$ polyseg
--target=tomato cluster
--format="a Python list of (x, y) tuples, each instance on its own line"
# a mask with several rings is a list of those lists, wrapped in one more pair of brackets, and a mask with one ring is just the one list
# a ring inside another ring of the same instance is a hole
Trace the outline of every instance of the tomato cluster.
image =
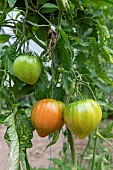
[(65, 106), (62, 102), (54, 100), (55, 99), (43, 99), (35, 104), (32, 110), (31, 119), (32, 123), (34, 127), (37, 131), (39, 135), (39, 136), (44, 137), (50, 134), (55, 131), (60, 129), (63, 125), (65, 123), (68, 128), (73, 132), (80, 138), (84, 138), (89, 134), (97, 127), (101, 120), (102, 116), (102, 112), (100, 107), (97, 102), (91, 99), (87, 99), (85, 100), (72, 103), (65, 107)]
[[(102, 116), (102, 111), (100, 107), (97, 102), (91, 99), (87, 99), (80, 101), (72, 103), (66, 106), (61, 101), (57, 101), (53, 99), (45, 99), (38, 101), (33, 107), (31, 115), (31, 120), (32, 124), (40, 137), (44, 137), (56, 131), (57, 130), (61, 129), (64, 124), (65, 123), (68, 128), (73, 132), (80, 138), (84, 138), (89, 134), (97, 127), (101, 120)], [(19, 79), (25, 83), (32, 85), (37, 82), (41, 72), (41, 64), (39, 60), (36, 56), (24, 55), (19, 55), (15, 60), (13, 66), (14, 72), (18, 79)]]

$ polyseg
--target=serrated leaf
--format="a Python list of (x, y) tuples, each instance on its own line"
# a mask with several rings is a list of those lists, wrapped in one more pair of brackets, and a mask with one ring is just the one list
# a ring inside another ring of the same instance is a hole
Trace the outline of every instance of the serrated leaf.
[(1, 0), (0, 3), (0, 12), (4, 10), (4, 0)]
[(17, 54), (16, 50), (16, 46), (15, 45), (11, 45), (11, 46), (7, 48), (2, 57), (3, 63), (5, 68), (9, 71), (12, 76), (13, 74), (13, 62), (16, 57), (16, 52)]
[(64, 40), (63, 45), (64, 43), (64, 48), (68, 49), (66, 48), (68, 48), (70, 43), (68, 39), (68, 35), (62, 30), (64, 29), (58, 28), (58, 29), (60, 33), (62, 38), (60, 38)]
[(63, 162), (60, 160), (56, 158), (50, 158), (50, 159), (53, 163), (54, 164), (62, 167), (63, 166)]
[[(113, 1), (111, 0), (99, 0), (98, 3), (98, 4), (103, 5), (113, 5)], [(91, 1), (97, 3), (97, 0), (93, 0)], [(90, 1), (89, 0), (89, 2), (90, 2)]]
[(16, 110), (6, 118), (3, 123), (8, 127), (6, 133), (5, 137), (7, 142), (8, 142), (10, 148), (9, 163), (9, 170), (18, 170), (20, 169), (19, 162), (19, 142), (18, 137), (15, 126), (15, 116)]
[(0, 123), (3, 124), (6, 118), (10, 116), (11, 113), (3, 113), (5, 114), (0, 114)]
[(19, 138), (20, 145), (20, 149), (24, 151), (27, 147), (28, 148), (32, 147), (32, 145), (31, 140), (33, 136), (33, 132), (34, 128), (32, 127), (31, 120), (24, 114), (18, 113), (16, 116), (16, 128)]
[(41, 12), (44, 13), (49, 13), (55, 11), (58, 7), (54, 4), (49, 3), (45, 3), (40, 9)]
[(13, 125), (9, 127), (7, 131), (7, 135), (9, 136), (10, 142), (10, 148), (9, 163), (9, 170), (13, 170), (11, 169), (15, 170), (19, 170), (20, 169), (19, 162), (19, 142), (17, 133), (15, 128), (15, 124), (13, 124)]
[(46, 149), (57, 142), (58, 139), (60, 134), (60, 131), (55, 131), (57, 132), (54, 132), (52, 140), (46, 147)]
[(53, 98), (56, 100), (62, 101), (64, 97), (65, 93), (64, 89), (61, 87), (54, 87), (53, 90)]
[(72, 96), (73, 93), (75, 89), (75, 82), (74, 82), (72, 78), (71, 80), (71, 74), (68, 72), (63, 72), (62, 75), (62, 80), (63, 88), (65, 91), (65, 93)]
[(1, 34), (0, 37), (0, 44), (8, 42), (10, 37), (12, 36), (8, 34)]
[[(93, 3), (95, 3), (99, 5), (108, 5), (106, 6), (111, 5), (109, 6), (113, 5), (113, 1), (111, 0), (97, 0), (99, 1), (95, 0), (92, 0)], [(89, 5), (89, 3), (92, 1), (89, 0), (82, 0), (85, 5)], [(75, 0), (71, 0), (73, 1)]]
[(31, 94), (33, 91), (34, 87), (30, 85), (27, 85), (27, 84), (23, 86), (21, 90), (20, 90), (18, 95), (20, 96), (25, 95)]
[(93, 38), (91, 37), (78, 37), (74, 38), (75, 41), (75, 43), (71, 45), (73, 46), (78, 44), (85, 47), (90, 46), (92, 46), (92, 42)]
[(101, 101), (99, 101), (99, 105), (102, 106), (106, 107), (111, 110), (113, 110), (113, 106), (109, 103)]
[(9, 6), (10, 8), (14, 7), (15, 4), (17, 0), (8, 0)]
[(100, 67), (98, 63), (97, 62), (96, 60), (95, 62), (95, 69), (96, 73), (98, 76), (99, 77), (104, 81), (108, 83), (113, 86), (113, 81), (111, 80), (110, 79), (106, 74), (106, 73), (103, 72)]
[[(112, 121), (105, 126), (105, 128), (99, 133), (105, 138), (113, 138), (113, 132), (112, 134), (113, 126), (113, 121)], [(110, 132), (111, 132), (111, 133), (110, 134)]]
[(65, 45), (64, 39), (61, 37), (58, 41), (56, 46), (57, 54), (58, 58), (57, 56), (59, 67), (64, 68), (64, 69), (69, 71), (71, 66), (70, 54), (68, 49), (64, 47)]
[(93, 28), (90, 28), (84, 32), (84, 36), (88, 36), (93, 32)]
[(47, 98), (48, 94), (48, 86), (49, 82), (47, 76), (48, 75), (42, 74), (39, 79), (38, 82), (35, 87), (34, 92), (35, 98), (36, 100), (40, 100), (44, 98)]
[(12, 104), (16, 102), (17, 102), (12, 93), (12, 92), (9, 87), (5, 86), (2, 88), (1, 94), (1, 98), (5, 100), (5, 103), (9, 106), (7, 107), (11, 109), (12, 108)]
[(110, 34), (109, 31), (106, 26), (102, 25), (99, 25), (99, 26), (101, 33), (102, 35), (103, 33), (103, 36), (107, 37), (105, 38), (110, 38)]
[[(105, 155), (101, 155), (103, 156), (98, 156), (96, 159), (95, 165), (97, 170), (101, 170), (99, 169), (104, 170), (105, 170), (105, 168), (103, 163), (105, 160)], [(107, 161), (107, 160), (106, 159), (106, 161)]]
[(20, 160), (22, 165), (22, 169), (25, 170), (31, 170), (30, 167), (29, 163), (28, 162), (27, 155), (25, 151), (23, 152), (21, 149), (20, 152)]
[(38, 0), (38, 1), (39, 4), (43, 4), (49, 0)]

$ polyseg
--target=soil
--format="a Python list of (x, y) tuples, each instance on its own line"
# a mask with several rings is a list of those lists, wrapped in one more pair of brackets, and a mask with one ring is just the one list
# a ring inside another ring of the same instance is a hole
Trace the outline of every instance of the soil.
[[(49, 157), (55, 158), (59, 158), (60, 160), (59, 152), (61, 151), (63, 144), (63, 143), (66, 139), (64, 138), (62, 134), (60, 136), (57, 142), (52, 146), (45, 150), (45, 147), (50, 143), (50, 139), (47, 138), (49, 137), (42, 138), (37, 135), (36, 131), (34, 131), (32, 142), (33, 145), (32, 148), (28, 149), (27, 151), (29, 162), (30, 163), (32, 167), (41, 168), (48, 168), (51, 164), (49, 159), (51, 158)], [(2, 125), (0, 127), (0, 170), (8, 170), (8, 159), (9, 149), (4, 139), (4, 136), (6, 129), (7, 128)], [(84, 148), (87, 141), (85, 138), (85, 140), (81, 140), (78, 139), (76, 140), (77, 144), (78, 157)]]
[[(27, 153), (29, 162), (32, 167), (41, 168), (47, 168), (47, 170), (49, 166), (51, 166), (50, 160), (49, 160), (52, 156), (52, 158), (56, 158), (61, 159), (59, 155), (60, 150), (61, 151), (63, 144), (66, 140), (63, 135), (62, 133), (61, 133), (59, 138), (57, 142), (53, 145), (45, 150), (46, 146), (50, 143), (50, 139), (47, 138), (49, 137), (42, 138), (37, 135), (36, 131), (35, 130), (33, 136), (32, 140), (32, 144), (33, 144), (32, 148), (28, 149), (27, 148)], [(6, 130), (6, 127), (2, 125), (0, 125), (0, 170), (8, 170), (8, 159), (9, 149), (4, 139), (4, 135)], [(81, 140), (77, 138), (76, 139), (76, 146), (78, 158), (80, 158), (80, 155), (83, 151), (87, 143), (87, 138)], [(104, 144), (105, 148), (103, 149), (111, 149), (109, 145), (105, 143)], [(111, 150), (112, 158), (113, 161), (113, 150)], [(113, 139), (110, 140), (110, 141), (113, 146)], [(104, 125), (108, 123), (108, 121), (103, 123), (105, 124)]]

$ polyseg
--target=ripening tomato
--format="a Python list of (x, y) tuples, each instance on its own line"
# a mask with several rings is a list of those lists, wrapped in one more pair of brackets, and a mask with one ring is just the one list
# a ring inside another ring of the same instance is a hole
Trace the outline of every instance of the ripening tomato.
[(27, 84), (28, 84), (32, 85), (36, 83), (40, 75), (41, 71), (41, 65), (39, 60), (36, 56), (30, 55), (32, 56), (28, 55), (21, 55), (19, 56), (18, 56), (15, 60), (13, 64), (13, 69), (16, 76), (16, 77)]
[(101, 120), (102, 116), (102, 112), (101, 108), (96, 101), (95, 101), (91, 99), (86, 99), (81, 101), (80, 101), (69, 104), (66, 108), (64, 112), (64, 121), (68, 128), (73, 132), (80, 138), (84, 138), (89, 134), (97, 127)]
[(58, 130), (62, 127), (64, 123), (63, 118), (63, 112), (65, 107), (64, 103), (60, 102), (62, 101), (57, 101), (53, 99), (43, 99), (41, 100), (34, 105), (32, 110), (31, 117), (31, 121), (33, 126), (36, 130), (38, 134), (40, 137), (44, 137), (56, 131), (57, 130)]

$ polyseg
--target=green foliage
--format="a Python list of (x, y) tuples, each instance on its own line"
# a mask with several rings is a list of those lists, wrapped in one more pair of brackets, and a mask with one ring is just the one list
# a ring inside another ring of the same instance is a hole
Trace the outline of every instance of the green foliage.
[(25, 150), (26, 148), (30, 148), (32, 147), (31, 140), (33, 136), (32, 133), (34, 129), (33, 128), (31, 124), (31, 122), (27, 115), (21, 113), (17, 113), (16, 116), (16, 130), (18, 134), (20, 144), (20, 148), (21, 150)]
[(6, 34), (1, 34), (0, 37), (0, 42), (1, 44), (4, 43), (8, 42), (10, 37), (10, 35)]
[(49, 13), (55, 11), (57, 8), (58, 7), (54, 4), (49, 3), (45, 3), (40, 9), (41, 12), (44, 13)]
[(34, 92), (35, 98), (36, 100), (40, 100), (44, 98), (47, 98), (48, 97), (48, 93), (49, 87), (48, 88), (49, 84), (49, 83), (47, 75), (42, 73), (40, 78), (39, 78), (38, 82), (35, 87)]
[[(33, 128), (29, 117), (32, 107), (35, 102), (45, 98), (53, 98), (62, 101), (66, 104), (86, 98), (90, 98), (95, 99), (99, 102), (103, 109), (103, 119), (113, 115), (113, 99), (112, 95), (113, 87), (113, 37), (112, 10), (113, 0), (77, 0), (59, 1), (62, 3), (58, 5), (58, 1), (46, 0), (27, 0), (23, 1), (17, 0), (0, 0), (0, 29), (1, 31), (7, 27), (11, 30), (11, 34), (5, 33), (1, 33), (0, 38), (0, 103), (0, 110), (7, 109), (6, 113), (0, 115), (0, 123), (4, 124), (7, 128), (5, 138), (11, 151), (9, 157), (10, 169), (18, 170), (20, 167), (19, 161), (21, 161), (22, 167), (25, 170), (27, 169), (36, 170), (36, 168), (31, 168), (28, 162), (27, 157), (26, 149), (32, 146), (31, 140), (33, 133)], [(42, 63), (42, 70), (40, 78), (35, 85), (27, 85), (14, 76), (13, 67), (13, 62), (18, 55), (28, 52), (33, 49), (29, 49), (31, 40), (36, 44), (36, 54)], [(52, 170), (66, 170), (70, 169), (72, 161), (68, 157), (68, 146), (64, 143), (61, 159), (51, 158), (54, 166), (49, 168)], [(108, 160), (104, 150), (101, 155), (99, 152), (99, 148), (96, 157), (94, 169), (99, 170), (109, 169), (112, 160)], [(112, 131), (113, 123), (111, 120), (99, 133), (105, 138), (113, 138)], [(92, 160), (93, 148), (88, 146), (90, 151), (90, 155), (86, 150), (87, 164), (91, 165)], [(52, 140), (48, 147), (56, 143), (59, 137), (59, 131), (52, 135)], [(84, 166), (78, 164), (78, 170), (83, 170)], [(42, 48), (42, 52), (38, 54), (38, 47)], [(10, 12), (16, 12), (15, 18)], [(92, 136), (92, 142), (92, 147), (95, 139)], [(64, 5), (63, 2), (67, 2)], [(39, 168), (40, 170), (45, 168)]]
[(58, 131), (54, 132), (52, 140), (46, 147), (46, 149), (50, 146), (56, 143), (59, 137), (60, 133), (61, 132)]
[(112, 121), (108, 123), (100, 133), (103, 137), (108, 138), (113, 138), (112, 130), (113, 128), (113, 121)]

